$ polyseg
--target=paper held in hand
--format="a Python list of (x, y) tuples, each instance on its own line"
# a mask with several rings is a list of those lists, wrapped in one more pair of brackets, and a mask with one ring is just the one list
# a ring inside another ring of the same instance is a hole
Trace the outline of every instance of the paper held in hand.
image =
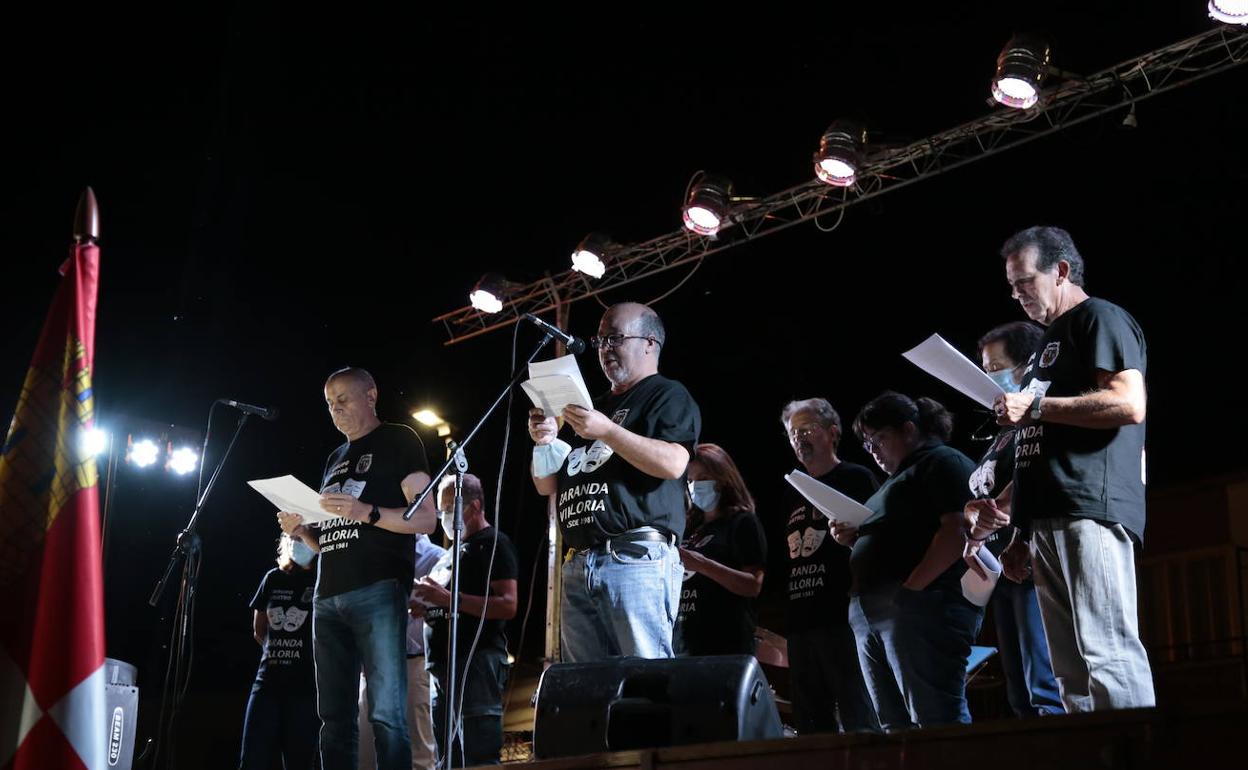
[(801, 471), (795, 470), (785, 476), (786, 480), (814, 506), (832, 521), (857, 527), (874, 513), (870, 509)]
[(246, 482), (281, 511), (300, 514), (306, 523), (313, 523), (327, 521), (336, 517), (321, 509), (319, 502), (321, 495), (291, 475), (250, 481)]
[(546, 416), (559, 416), (566, 405), (575, 404), (588, 409), (593, 409), (592, 401), (574, 355), (567, 355), (546, 361), (529, 363), (529, 379), (520, 385), (536, 407), (542, 409)]
[(933, 334), (922, 343), (901, 355), (928, 373), (959, 391), (986, 408), (991, 409), (996, 398), (1004, 391), (977, 366), (946, 341), (938, 334)]
[(981, 547), (976, 553), (975, 557), (987, 575), (987, 579), (982, 577), (972, 569), (968, 569), (961, 579), (962, 592), (966, 599), (977, 606), (982, 607), (987, 605), (994, 589), (1002, 574), (1002, 566), (995, 556), (985, 547)]

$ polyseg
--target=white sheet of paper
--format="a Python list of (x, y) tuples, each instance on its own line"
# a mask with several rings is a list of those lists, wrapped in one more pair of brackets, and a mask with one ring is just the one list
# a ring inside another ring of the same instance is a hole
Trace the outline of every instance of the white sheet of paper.
[(287, 475), (275, 478), (247, 481), (249, 485), (276, 506), (278, 510), (301, 514), (305, 523), (323, 522), (335, 518), (320, 507), (319, 502), (321, 495), (293, 476)]
[(831, 520), (856, 527), (874, 513), (870, 509), (818, 480), (799, 470), (794, 470), (785, 476), (786, 480), (813, 505)]
[(938, 334), (933, 334), (922, 343), (901, 355), (925, 371), (987, 408), (991, 408), (996, 397), (1002, 394), (1003, 390), (977, 366), (951, 345)]
[(986, 606), (997, 583), (1001, 577), (1002, 567), (996, 557), (986, 548), (980, 548), (976, 553), (976, 558), (987, 574), (989, 579), (982, 578), (972, 569), (968, 569), (961, 580), (963, 594), (966, 599), (977, 606), (982, 607)]
[(529, 397), (534, 405), (542, 410), (548, 416), (557, 416), (561, 414), (564, 407), (570, 404), (576, 404), (588, 409), (593, 409), (592, 401), (574, 355), (566, 355), (545, 361), (530, 363), (529, 368), (530, 379), (520, 384), (522, 389)]

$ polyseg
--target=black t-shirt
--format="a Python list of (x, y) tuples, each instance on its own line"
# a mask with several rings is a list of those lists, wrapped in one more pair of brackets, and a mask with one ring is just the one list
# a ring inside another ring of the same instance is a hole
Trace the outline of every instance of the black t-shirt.
[[(686, 571), (676, 629), (679, 650), (690, 655), (753, 654), (756, 617), (752, 600), (732, 592), (705, 575)], [(700, 527), (696, 532), (689, 534), (683, 546), (734, 570), (740, 570), (746, 567), (764, 567), (766, 560), (766, 540), (760, 521), (753, 513), (739, 512), (721, 517)]]
[[(795, 493), (800, 503), (789, 516), (785, 529), (789, 558), (787, 629), (790, 634), (847, 623), (850, 581), (849, 560), (851, 550), (839, 544), (830, 536), (828, 519), (822, 512)], [(874, 494), (879, 485), (875, 475), (862, 465), (842, 461), (818, 480), (857, 501), (864, 502)]]
[[(1019, 427), (1011, 511), (1020, 527), (1034, 519), (1074, 516), (1121, 524), (1141, 543), (1145, 526), (1144, 423), (1108, 429), (1094, 429), (1044, 422), (1043, 413), (1040, 422)], [(1096, 371), (1118, 372), (1131, 369), (1146, 373), (1146, 345), (1140, 327), (1126, 311), (1104, 300), (1090, 298), (1060, 316), (1050, 325), (1024, 373), (1023, 391), (1047, 397), (1069, 397), (1083, 395), (1098, 388)]]
[[(1001, 429), (997, 435), (993, 438), (981, 460), (969, 479), (969, 486), (972, 496), (977, 499), (996, 498), (1013, 479), (1016, 427), (1010, 426)], [(1014, 525), (1008, 525), (988, 535), (984, 546), (998, 558), (1013, 537), (1015, 529)]]
[[(363, 502), (387, 508), (403, 508), (408, 504), (400, 484), (409, 474), (428, 471), (423, 445), (410, 427), (396, 424), (383, 424), (358, 440), (343, 444), (330, 455), (326, 465), (321, 490), (322, 494), (338, 492), (350, 494)], [(376, 526), (345, 518), (337, 518), (315, 525), (320, 549), (320, 562), (317, 597), (330, 597), (389, 579), (398, 580), (404, 586), (411, 586), (414, 569), (415, 535), (394, 533)]]
[[(680, 537), (684, 529), (686, 489), (683, 479), (661, 479), (648, 475), (621, 458), (614, 457), (614, 452), (604, 441), (582, 439), (569, 429), (564, 438), (573, 448), (559, 472), (557, 506), (560, 527), (567, 546), (580, 549), (597, 545), (607, 538), (638, 527), (651, 526), (668, 531)], [(656, 374), (644, 379), (620, 395), (611, 394), (597, 400), (600, 411), (617, 424), (642, 437), (680, 444), (692, 455), (700, 432), (701, 418), (698, 406), (682, 384)]]
[[(937, 441), (931, 441), (913, 451), (865, 505), (874, 512), (861, 526), (850, 557), (850, 567), (853, 579), (852, 594), (863, 594), (905, 580), (922, 559), (938, 529), (942, 515), (961, 511), (970, 498), (969, 479), (975, 467), (974, 462), (960, 452)], [(930, 585), (929, 589), (944, 588), (960, 593), (959, 580), (966, 570), (966, 564), (959, 559)]]
[(296, 566), (289, 572), (274, 568), (266, 574), (250, 604), (251, 608), (265, 614), (268, 619), (268, 630), (256, 679), (257, 684), (289, 691), (313, 691), (315, 685), (312, 642), (312, 608), (315, 579), (315, 571), (302, 569)]
[[(463, 594), (488, 596), (490, 582), (516, 579), (518, 574), (517, 553), (509, 537), (492, 526), (487, 526), (463, 540), (461, 545), (459, 591)], [(425, 613), (425, 630), (427, 667), (433, 669), (446, 666), (449, 638), (448, 609), (439, 607), (429, 607)], [(506, 657), (505, 621), (501, 619), (486, 619), (474, 655), (474, 662), (479, 658)], [(471, 646), (481, 619), (465, 612), (461, 606), (458, 628), (458, 659), (464, 660)], [(430, 573), (431, 578), (449, 588), (451, 561), (451, 552), (447, 551)], [(490, 559), (496, 535), (497, 547), (492, 571), (490, 569)]]

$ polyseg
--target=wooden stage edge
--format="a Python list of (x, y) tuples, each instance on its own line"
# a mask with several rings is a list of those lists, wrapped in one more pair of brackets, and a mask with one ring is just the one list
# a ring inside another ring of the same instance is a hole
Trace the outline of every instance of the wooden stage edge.
[(906, 768), (989, 768), (1005, 770), (1108, 768), (1114, 770), (1158, 769), (1243, 770), (1248, 767), (1248, 703), (1201, 709), (1145, 709), (1058, 716), (1023, 720), (998, 720), (970, 725), (909, 731), (890, 735), (816, 735), (764, 741), (732, 742), (617, 752), (508, 764), (528, 770), (572, 770), (582, 768), (677, 768), (684, 770), (740, 770), (758, 768), (773, 770), (887, 770)]

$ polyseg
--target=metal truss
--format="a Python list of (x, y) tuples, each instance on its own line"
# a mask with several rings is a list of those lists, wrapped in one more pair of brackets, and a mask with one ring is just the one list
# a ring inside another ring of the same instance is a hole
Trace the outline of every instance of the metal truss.
[(1248, 29), (1222, 25), (1087, 77), (1072, 76), (1042, 94), (1037, 105), (1025, 111), (1000, 107), (984, 117), (902, 147), (879, 149), (869, 154), (852, 188), (832, 188), (814, 179), (762, 199), (737, 199), (725, 225), (715, 237), (698, 236), (683, 228), (641, 243), (617, 246), (604, 256), (608, 269), (600, 280), (570, 269), (513, 289), (499, 313), (487, 314), (468, 306), (432, 319), (445, 325), (450, 345), (511, 324), (526, 313), (542, 314), (558, 308), (560, 304), (585, 299), (683, 265), (693, 265), (711, 254), (828, 214), (842, 214), (848, 207), (1016, 147), (1231, 68), (1248, 61)]

